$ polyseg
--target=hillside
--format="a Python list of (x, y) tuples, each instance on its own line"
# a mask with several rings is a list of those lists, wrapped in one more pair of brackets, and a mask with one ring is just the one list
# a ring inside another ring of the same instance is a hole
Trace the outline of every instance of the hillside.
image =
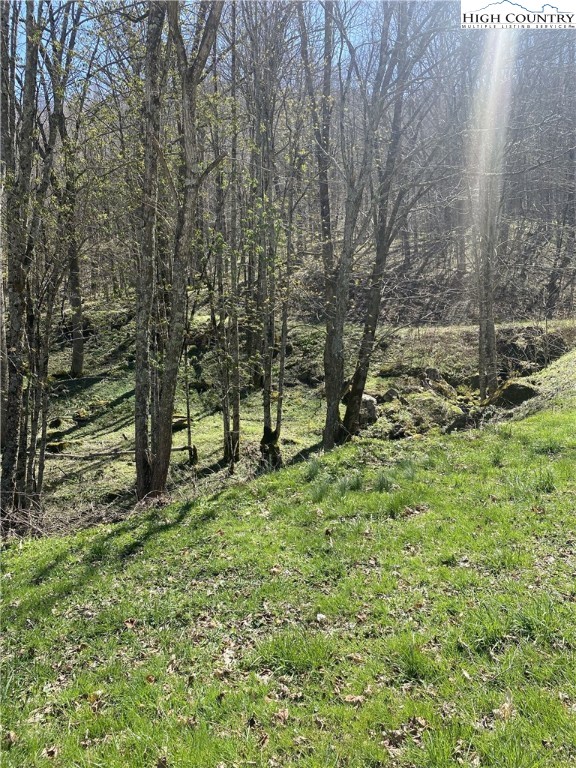
[(576, 763), (576, 484), (576, 355), (573, 351), (533, 378), (544, 392), (530, 416), (447, 436), (437, 431), (396, 442), (365, 438), (330, 454), (188, 502), (148, 508), (120, 523), (103, 525), (65, 537), (12, 542), (4, 552), (3, 766), (105, 766), (109, 768), (177, 768), (221, 766), (341, 766), (567, 768)]
[[(88, 306), (87, 317), (93, 332), (86, 344), (86, 368), (91, 374), (74, 380), (67, 375), (70, 357), (70, 342), (63, 343), (53, 350), (44, 513), (33, 523), (44, 532), (66, 533), (83, 526), (122, 519), (134, 508), (134, 318), (123, 304), (103, 308), (98, 302)], [(432, 327), (403, 329), (384, 328), (375, 355), (366, 390), (380, 401), (380, 420), (371, 430), (372, 437), (385, 437), (399, 424), (403, 434), (421, 434), (437, 422), (446, 424), (462, 406), (473, 407), (479, 403), (472, 384), (477, 365), (477, 329), (468, 327)], [(262, 423), (262, 393), (245, 385), (241, 403), (242, 428), (241, 459), (231, 479), (227, 467), (219, 465), (222, 455), (222, 422), (217, 354), (206, 331), (208, 318), (199, 316), (195, 330), (198, 347), (190, 357), (189, 380), (192, 440), (198, 450), (199, 466), (190, 468), (185, 451), (174, 451), (167, 498), (184, 501), (221, 489), (224, 484), (247, 481), (257, 474)], [(287, 360), (281, 450), (286, 464), (319, 449), (325, 409), (322, 357), (323, 328), (302, 324), (294, 326), (289, 337), (291, 352)], [(539, 334), (532, 358), (541, 354), (545, 343), (558, 353), (576, 346), (576, 327), (572, 321), (558, 321), (550, 328), (521, 325), (501, 326), (499, 332), (501, 359), (517, 373), (530, 372), (532, 361), (523, 358), (525, 348), (509, 341), (519, 339), (525, 347), (530, 345), (529, 330)], [(437, 370), (447, 384), (434, 395), (423, 386), (422, 377), (429, 368)], [(359, 326), (350, 326), (346, 338), (349, 376), (360, 331)], [(176, 416), (186, 416), (185, 381), (182, 374), (176, 398)], [(181, 450), (186, 444), (186, 430), (174, 433), (174, 447)], [(381, 402), (392, 388), (402, 397), (389, 404)]]
[(1, 626), (0, 768), (576, 768), (576, 270), (575, 43), (571, 28), (544, 35), (527, 20), (513, 36), (462, 28), (455, 2), (284, 2), (50, 0), (0, 4), (0, 286), (0, 480)]

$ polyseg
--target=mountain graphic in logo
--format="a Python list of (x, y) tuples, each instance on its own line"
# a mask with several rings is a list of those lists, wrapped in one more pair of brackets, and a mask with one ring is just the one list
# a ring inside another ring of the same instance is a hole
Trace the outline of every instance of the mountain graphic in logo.
[(558, 8), (547, 3), (542, 5), (531, 7), (519, 3), (511, 2), (511, 0), (499, 0), (499, 2), (494, 2), (474, 10), (478, 13), (491, 12), (524, 12), (534, 14), (539, 14), (556, 15), (560, 13), (568, 13), (568, 11), (562, 11)]
[(477, 27), (492, 28), (507, 28), (514, 27), (544, 29), (557, 28), (574, 28), (576, 24), (576, 0), (558, 0), (562, 7), (540, 0), (525, 0), (518, 2), (511, 0), (495, 0), (491, 2), (484, 0), (461, 0), (462, 23)]

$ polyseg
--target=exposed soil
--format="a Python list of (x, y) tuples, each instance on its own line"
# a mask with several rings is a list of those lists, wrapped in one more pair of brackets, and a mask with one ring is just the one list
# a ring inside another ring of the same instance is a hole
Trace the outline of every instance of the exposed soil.
[(497, 334), (497, 345), (500, 368), (500, 387), (486, 403), (479, 402), (478, 375), (459, 374), (453, 368), (448, 371), (405, 363), (383, 365), (378, 375), (392, 385), (382, 393), (374, 393), (379, 405), (379, 418), (368, 434), (375, 437), (394, 439), (406, 438), (438, 428), (447, 433), (458, 430), (476, 428), (488, 421), (512, 417), (511, 411), (540, 394), (539, 388), (527, 378), (544, 369), (552, 362), (563, 356), (570, 348), (567, 340), (558, 332), (548, 333), (545, 328), (529, 326), (520, 328), (500, 328)]

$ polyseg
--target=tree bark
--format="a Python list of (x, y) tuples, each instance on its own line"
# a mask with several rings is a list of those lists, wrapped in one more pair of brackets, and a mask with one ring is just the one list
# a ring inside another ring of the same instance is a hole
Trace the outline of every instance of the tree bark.
[(194, 224), (200, 186), (204, 176), (201, 169), (198, 149), (196, 116), (198, 87), (215, 38), (224, 2), (220, 0), (207, 5), (208, 13), (199, 18), (195, 37), (200, 43), (191, 62), (188, 57), (180, 28), (178, 3), (168, 2), (166, 6), (170, 30), (176, 49), (178, 68), (181, 81), (181, 97), (182, 117), (181, 134), (183, 153), (182, 171), (184, 186), (184, 193), (178, 213), (172, 268), (172, 283), (169, 325), (160, 384), (157, 423), (151, 425), (156, 437), (156, 450), (152, 460), (149, 494), (156, 495), (164, 492), (168, 474), (172, 440), (172, 420), (178, 373), (186, 323), (185, 311), (186, 305), (187, 277), (196, 264), (190, 264), (190, 254), (194, 254)]
[[(2, 476), (0, 488), (4, 513), (3, 529), (12, 527), (9, 511), (17, 502), (16, 472), (20, 447), (25, 363), (26, 283), (31, 257), (28, 240), (29, 202), (33, 156), (34, 127), (36, 111), (36, 86), (39, 45), (39, 31), (34, 15), (34, 2), (28, 0), (26, 4), (26, 64), (21, 111), (22, 116), (18, 139), (19, 148), (18, 163), (11, 170), (14, 177), (8, 180), (7, 201), (7, 298), (9, 321), (7, 337), (8, 371), (4, 449), (2, 457)], [(6, 78), (2, 77), (3, 101), (15, 101), (17, 94), (7, 92), (10, 85)], [(10, 146), (16, 137), (6, 137)], [(18, 13), (18, 8), (14, 5), (12, 13)], [(6, 9), (3, 3), (3, 14)]]
[(339, 331), (343, 308), (337, 306), (338, 298), (342, 296), (343, 281), (339, 282), (333, 242), (329, 178), (331, 157), (330, 138), (332, 64), (333, 44), (333, 1), (327, 0), (324, 5), (323, 79), (320, 105), (317, 101), (313, 81), (307, 29), (302, 4), (297, 5), (305, 79), (311, 106), (315, 143), (315, 151), (318, 174), (318, 198), (320, 213), (321, 250), (324, 273), (324, 305), (326, 321), (326, 334), (323, 356), (325, 379), (326, 413), (323, 435), (323, 448), (330, 451), (338, 441), (341, 429), (340, 402), (342, 391), (344, 364), (343, 336)]
[[(391, 206), (392, 185), (401, 150), (402, 120), (407, 75), (405, 71), (407, 27), (409, 18), (403, 6), (400, 13), (399, 28), (391, 57), (387, 63), (381, 58), (379, 70), (382, 74), (376, 79), (381, 85), (378, 94), (379, 101), (385, 100), (382, 89), (389, 86), (394, 70), (398, 68), (395, 86), (394, 106), (386, 159), (379, 171), (378, 185), (376, 194), (375, 241), (375, 258), (369, 285), (363, 332), (348, 397), (344, 421), (344, 436), (348, 439), (359, 432), (361, 406), (374, 345), (374, 341), (379, 320), (383, 282), (395, 219), (398, 215), (398, 206)], [(371, 131), (375, 133), (380, 123), (380, 107), (377, 101), (371, 105)], [(382, 33), (388, 28), (389, 22)]]
[(230, 308), (230, 351), (232, 367), (231, 380), (231, 393), (232, 425), (230, 433), (230, 466), (233, 467), (240, 457), (240, 358), (238, 308), (240, 299), (238, 272), (237, 213), (238, 177), (237, 146), (238, 135), (236, 101), (237, 69), (236, 38), (236, 2), (233, 2), (231, 12), (232, 16), (231, 69), (232, 128), (231, 151), (231, 185), (232, 197), (230, 215), (230, 239), (231, 243), (230, 260), (230, 285), (231, 289)]
[(149, 2), (149, 9), (146, 46), (145, 75), (145, 100), (143, 114), (143, 137), (144, 159), (143, 195), (140, 216), (140, 235), (137, 276), (136, 297), (135, 382), (135, 453), (137, 498), (142, 499), (152, 491), (152, 460), (150, 440), (151, 386), (150, 359), (150, 323), (153, 312), (153, 302), (155, 290), (156, 230), (156, 214), (158, 179), (158, 155), (160, 139), (160, 51), (166, 8), (164, 2)]
[(486, 223), (484, 232), (480, 238), (479, 293), (479, 382), (480, 398), (484, 399), (494, 393), (498, 384), (496, 338), (494, 311), (494, 285), (493, 262), (496, 249), (496, 236), (497, 228), (496, 223), (497, 212), (494, 213)]
[(72, 353), (70, 373), (72, 378), (82, 378), (84, 361), (84, 336), (81, 281), (79, 251), (78, 242), (73, 224), (71, 230), (68, 234), (68, 253), (69, 275), (70, 302), (72, 310)]

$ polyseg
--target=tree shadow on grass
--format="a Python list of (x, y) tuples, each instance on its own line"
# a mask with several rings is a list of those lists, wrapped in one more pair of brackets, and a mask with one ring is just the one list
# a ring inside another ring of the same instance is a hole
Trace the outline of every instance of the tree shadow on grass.
[(229, 468), (230, 463), (223, 458), (218, 460), (207, 466), (203, 466), (196, 471), (196, 476), (199, 480), (216, 474), (224, 469)]
[(320, 452), (322, 448), (322, 441), (320, 440), (312, 445), (300, 451), (285, 463), (286, 467), (298, 464), (308, 460), (312, 455)]
[(134, 346), (135, 340), (135, 336), (131, 335), (121, 341), (101, 359), (104, 365), (111, 365), (118, 362), (119, 360), (124, 358), (127, 352)]
[[(128, 456), (117, 453), (123, 448), (111, 448), (108, 455), (89, 460), (82, 460), (66, 459), (51, 469), (50, 473), (45, 483), (45, 494), (54, 494), (59, 488), (68, 486), (72, 480), (77, 483), (86, 482), (85, 476), (89, 475), (88, 481), (99, 471), (103, 472), (114, 462), (126, 460)], [(124, 487), (115, 488), (110, 484), (110, 491), (101, 497), (96, 496), (92, 486), (91, 500), (98, 504), (108, 504), (118, 498), (121, 507), (127, 509), (134, 505), (134, 492), (133, 487), (128, 488)], [(48, 536), (51, 532), (61, 530), (48, 526), (45, 532)], [(101, 519), (107, 519), (104, 510)], [(67, 533), (74, 532), (78, 529), (75, 527)], [(94, 519), (91, 524), (96, 524), (99, 519)], [(107, 499), (110, 493), (115, 495)], [(59, 476), (55, 470), (61, 471)]]
[[(201, 529), (218, 515), (214, 508), (202, 509), (206, 496), (174, 506), (150, 508), (143, 512), (136, 512), (125, 520), (100, 530), (87, 541), (84, 533), (76, 543), (67, 542), (66, 548), (56, 553), (51, 561), (32, 571), (29, 578), (30, 595), (6, 616), (6, 620), (22, 623), (30, 616), (47, 616), (58, 603), (74, 594), (80, 603), (83, 598), (83, 588), (102, 576), (107, 577), (122, 572), (130, 561), (139, 556), (150, 541), (180, 527), (188, 517), (193, 526), (189, 530), (201, 534)], [(304, 461), (321, 449), (319, 442), (301, 451), (287, 462), (287, 466)], [(226, 463), (221, 460), (200, 470), (204, 477), (226, 468)], [(224, 489), (219, 493), (210, 496), (213, 500), (229, 489)], [(191, 518), (196, 509), (198, 513)]]
[[(148, 542), (177, 528), (189, 517), (198, 502), (192, 501), (180, 505), (176, 508), (155, 508), (143, 514), (135, 514), (122, 523), (115, 524), (111, 530), (102, 530), (87, 542), (81, 538), (80, 542), (56, 554), (52, 560), (31, 573), (29, 581), (31, 587), (38, 588), (50, 580), (50, 590), (31, 590), (30, 598), (24, 599), (12, 612), (12, 617), (6, 616), (6, 620), (25, 622), (29, 616), (48, 615), (59, 602), (73, 594), (77, 595), (78, 601), (82, 602), (82, 589), (103, 574), (107, 577), (124, 570), (128, 562), (142, 552)], [(203, 510), (194, 519), (195, 527), (199, 529), (215, 517), (216, 513), (211, 510)], [(127, 542), (121, 542), (124, 536), (132, 536)]]
[[(117, 397), (113, 400), (106, 403), (106, 406), (83, 418), (82, 424), (75, 424), (67, 428), (51, 434), (49, 440), (60, 439), (69, 436), (73, 433), (88, 426), (101, 419), (103, 410), (109, 412), (127, 400), (133, 397), (135, 393), (135, 389), (130, 389)], [(103, 434), (107, 434), (117, 430), (133, 422), (133, 416), (127, 417), (121, 416), (114, 424), (107, 424), (107, 427), (90, 434), (90, 436), (96, 436), (98, 433)]]
[[(99, 374), (99, 375), (80, 377), (82, 378), (75, 378), (68, 375), (57, 375), (54, 380), (58, 388), (63, 384), (66, 388), (66, 397), (73, 397), (81, 393), (104, 380), (108, 377), (107, 374)], [(63, 396), (64, 392), (59, 394), (53, 393), (57, 400), (59, 396)]]
[[(94, 424), (94, 429), (88, 431), (81, 436), (84, 439), (93, 439), (114, 433), (127, 428), (133, 427), (134, 423), (134, 418), (133, 413), (127, 416), (119, 417), (116, 421), (107, 423), (104, 427), (100, 427)], [(102, 414), (101, 414), (96, 418), (100, 418)], [(90, 420), (95, 422), (95, 419)]]

